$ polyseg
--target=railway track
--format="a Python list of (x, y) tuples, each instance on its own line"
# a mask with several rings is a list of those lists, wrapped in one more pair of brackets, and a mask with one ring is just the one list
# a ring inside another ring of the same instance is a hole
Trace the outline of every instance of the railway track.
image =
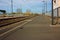
[(23, 17), (16, 17), (8, 18), (0, 19), (0, 27), (2, 27), (8, 25), (21, 21), (23, 21), (23, 20), (31, 18), (31, 16), (27, 16)]

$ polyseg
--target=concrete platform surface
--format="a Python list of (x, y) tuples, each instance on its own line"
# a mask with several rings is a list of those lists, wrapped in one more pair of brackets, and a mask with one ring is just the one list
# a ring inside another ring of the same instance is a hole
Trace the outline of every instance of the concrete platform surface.
[(50, 27), (50, 20), (48, 18), (40, 16), (37, 17), (32, 21), (23, 26), (25, 28), (21, 29), (17, 30), (17, 31), (4, 38), (3, 40), (60, 40), (60, 27)]

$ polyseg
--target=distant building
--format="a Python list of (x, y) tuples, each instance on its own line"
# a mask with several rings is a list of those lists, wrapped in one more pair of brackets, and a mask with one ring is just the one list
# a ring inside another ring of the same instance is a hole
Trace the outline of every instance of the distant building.
[(16, 10), (18, 11), (16, 12), (21, 14), (22, 13), (22, 9), (17, 8), (19, 9)]
[(31, 10), (27, 9), (25, 14), (24, 15), (26, 16), (30, 16), (31, 14)]
[(18, 12), (14, 15), (17, 16), (23, 16), (22, 9), (18, 8), (17, 11)]

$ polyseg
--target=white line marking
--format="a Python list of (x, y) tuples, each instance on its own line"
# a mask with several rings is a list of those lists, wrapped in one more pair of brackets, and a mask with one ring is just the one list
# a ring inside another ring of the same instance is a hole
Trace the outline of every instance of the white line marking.
[(0, 37), (1, 37), (12, 31), (14, 31), (16, 29), (21, 27), (27, 23), (33, 20), (25, 20), (26, 22), (10, 30), (9, 30), (6, 32), (0, 35)]
[(60, 27), (60, 25), (50, 25), (50, 27)]
[(22, 24), (10, 30), (9, 30), (6, 32), (2, 34), (0, 34), (0, 39), (2, 39), (8, 35), (15, 30), (21, 27), (29, 22), (33, 21), (36, 17), (26, 20), (20, 22), (26, 22)]

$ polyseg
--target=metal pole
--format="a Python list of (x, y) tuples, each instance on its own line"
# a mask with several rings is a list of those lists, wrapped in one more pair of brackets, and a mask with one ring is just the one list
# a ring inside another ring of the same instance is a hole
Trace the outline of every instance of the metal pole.
[(11, 0), (11, 11), (13, 14), (13, 0)]
[(46, 14), (47, 12), (47, 0), (46, 1)]
[(53, 7), (53, 0), (52, 1), (52, 25), (54, 25), (54, 18)]
[(45, 14), (45, 10), (46, 12), (45, 7), (45, 0), (44, 3), (44, 16)]
[(44, 16), (45, 14), (45, 1), (41, 1), (43, 2), (43, 7), (42, 12)]
[(57, 8), (57, 23), (58, 25), (59, 15), (59, 8)]

